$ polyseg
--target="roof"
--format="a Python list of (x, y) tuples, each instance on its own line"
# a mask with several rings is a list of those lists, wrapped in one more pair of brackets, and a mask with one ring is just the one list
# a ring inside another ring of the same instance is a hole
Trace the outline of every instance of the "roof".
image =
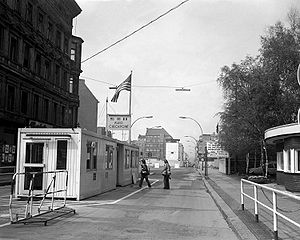
[(172, 136), (163, 128), (147, 128), (146, 135), (147, 136), (157, 136), (164, 135), (165, 137), (172, 138)]

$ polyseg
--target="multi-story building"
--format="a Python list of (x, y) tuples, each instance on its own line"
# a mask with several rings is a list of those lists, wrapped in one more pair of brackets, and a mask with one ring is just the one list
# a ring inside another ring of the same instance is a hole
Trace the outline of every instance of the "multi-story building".
[(147, 128), (146, 133), (146, 135), (145, 154), (148, 159), (155, 159), (159, 161), (162, 160), (166, 159), (166, 141), (169, 139), (173, 139), (171, 135), (163, 128)]
[(83, 42), (81, 38), (72, 35), (72, 20), (82, 11), (74, 0), (1, 0), (0, 5), (0, 172), (2, 167), (14, 166), (17, 140), (17, 129), (21, 127), (76, 127), (78, 121), (77, 117), (79, 104), (78, 87), (79, 76), (81, 72), (81, 47)]

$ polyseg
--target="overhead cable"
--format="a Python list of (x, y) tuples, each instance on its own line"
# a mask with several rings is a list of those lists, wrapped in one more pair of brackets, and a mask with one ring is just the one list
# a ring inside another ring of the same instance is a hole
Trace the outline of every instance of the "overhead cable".
[(134, 34), (158, 20), (172, 11), (178, 8), (185, 3), (189, 1), (190, 0), (185, 0), (176, 6), (172, 8), (166, 12), (162, 14), (153, 20), (152, 20), (146, 24), (142, 26), (136, 30), (129, 34), (117, 41), (105, 48), (89, 57), (82, 61), (81, 63), (83, 63), (93, 58), (101, 53), (102, 53), (107, 50), (121, 42), (128, 38)]

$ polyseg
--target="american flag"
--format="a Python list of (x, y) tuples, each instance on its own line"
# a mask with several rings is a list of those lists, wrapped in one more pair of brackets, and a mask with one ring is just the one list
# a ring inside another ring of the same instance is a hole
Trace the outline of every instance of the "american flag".
[(117, 102), (119, 95), (122, 90), (131, 91), (131, 74), (130, 74), (125, 81), (123, 81), (118, 87), (117, 85), (116, 91), (112, 99), (111, 98), (111, 102)]

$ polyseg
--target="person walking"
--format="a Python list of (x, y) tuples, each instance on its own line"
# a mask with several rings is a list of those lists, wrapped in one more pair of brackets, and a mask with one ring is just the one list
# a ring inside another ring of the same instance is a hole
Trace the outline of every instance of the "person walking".
[(171, 168), (167, 160), (164, 160), (164, 162), (165, 164), (163, 169), (161, 173), (162, 173), (163, 177), (164, 185), (164, 189), (170, 189), (169, 179), (170, 179), (171, 172)]
[(146, 166), (146, 162), (143, 158), (141, 161), (141, 173), (140, 171), (141, 176), (140, 180), (139, 187), (142, 187), (143, 182), (144, 178), (147, 183), (149, 188), (151, 188), (151, 185), (149, 181), (148, 176), (150, 174), (147, 164)]

